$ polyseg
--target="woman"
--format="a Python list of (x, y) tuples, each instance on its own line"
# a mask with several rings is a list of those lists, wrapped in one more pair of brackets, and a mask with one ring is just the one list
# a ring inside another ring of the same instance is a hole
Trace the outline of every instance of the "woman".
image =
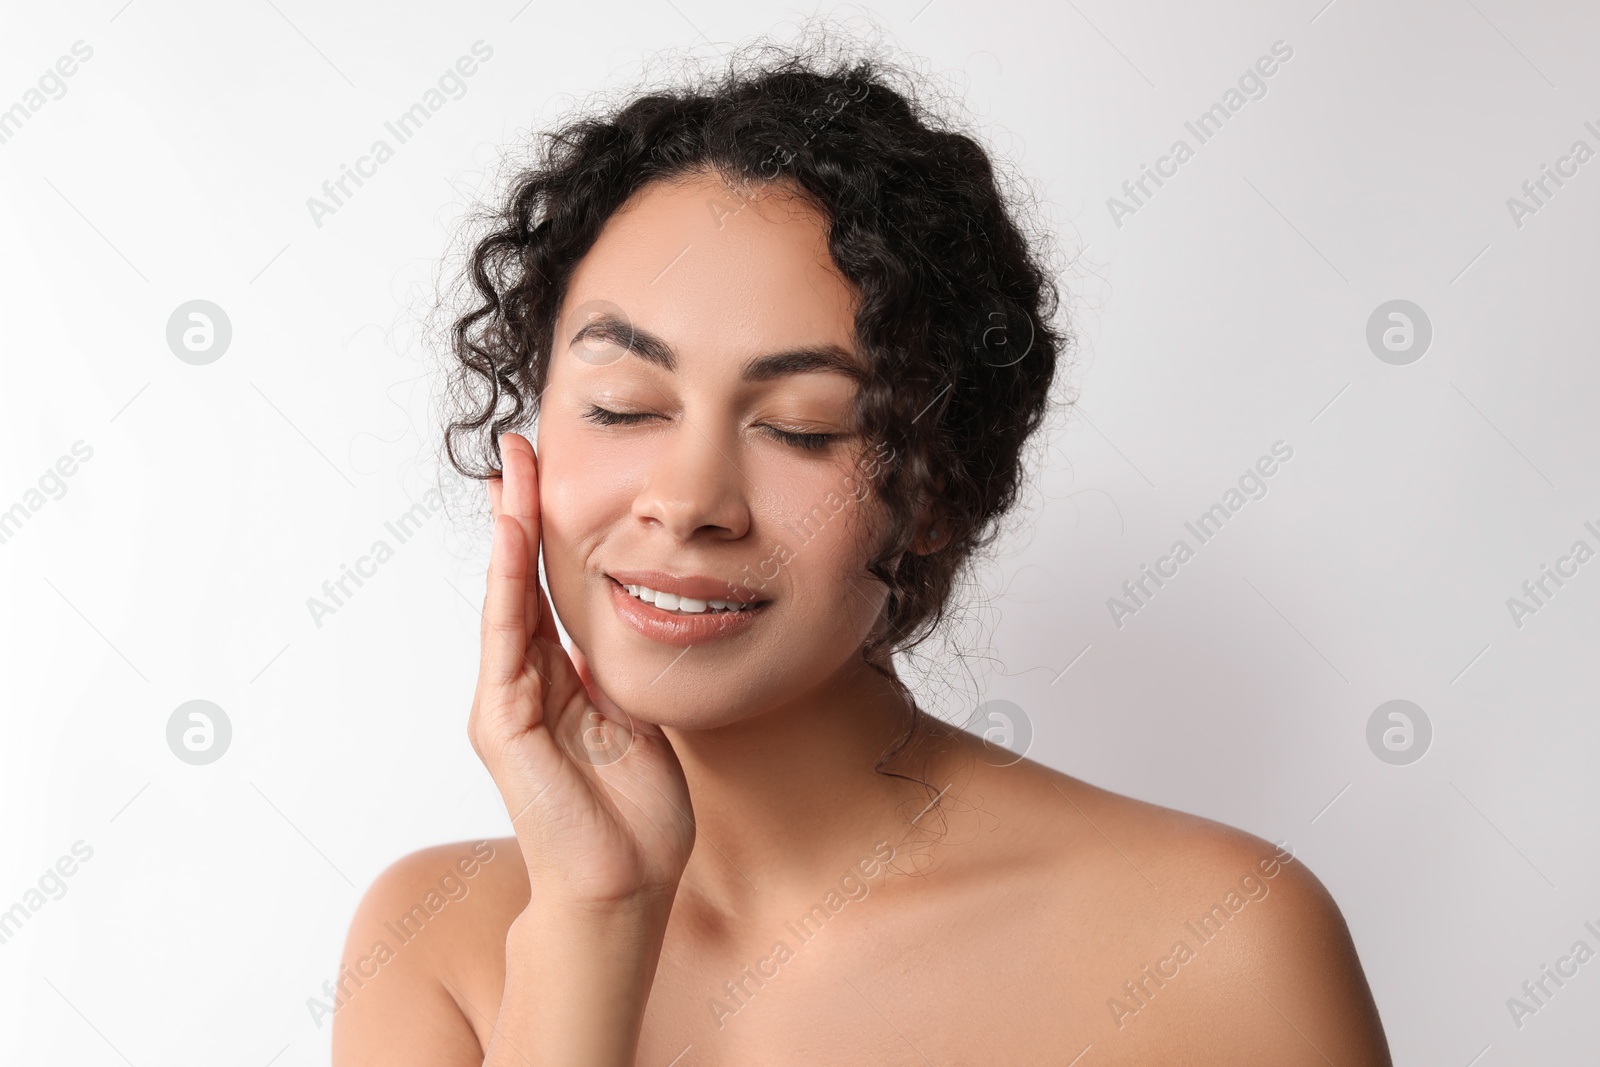
[[(1023, 447), (1042, 419), (1067, 341), (1039, 239), (1030, 239), (977, 142), (946, 127), (879, 61), (827, 62), (769, 51), (695, 91), (651, 94), (557, 130), (471, 258), (477, 306), (454, 325), (463, 413), (446, 435), (452, 463), (487, 482), (495, 529), (469, 734), (507, 803), (515, 837), (425, 849), (387, 869), (365, 896), (348, 936), (335, 1027), (336, 1063), (629, 1065), (794, 1064), (1388, 1064), (1386, 1040), (1345, 924), (1326, 890), (1289, 851), (1225, 826), (1109, 793), (1027, 760), (997, 759), (984, 742), (919, 710), (891, 660), (938, 626), (964, 564), (991, 539), (1021, 485)], [(519, 433), (537, 414), (537, 445)], [(552, 607), (572, 640), (563, 650)]]

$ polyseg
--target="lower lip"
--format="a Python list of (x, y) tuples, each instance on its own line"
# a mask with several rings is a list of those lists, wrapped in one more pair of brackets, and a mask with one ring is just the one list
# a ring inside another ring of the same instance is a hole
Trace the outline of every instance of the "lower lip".
[(663, 644), (684, 647), (708, 643), (744, 632), (752, 625), (757, 615), (765, 609), (765, 601), (745, 610), (716, 613), (682, 614), (666, 611), (632, 596), (623, 586), (608, 578), (615, 609), (622, 621), (643, 636)]

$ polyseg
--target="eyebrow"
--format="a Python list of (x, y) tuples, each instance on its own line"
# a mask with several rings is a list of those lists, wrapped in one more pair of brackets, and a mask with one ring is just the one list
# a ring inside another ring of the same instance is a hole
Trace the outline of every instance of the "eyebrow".
[[(865, 379), (865, 372), (847, 350), (834, 343), (796, 347), (762, 355), (749, 360), (742, 369), (741, 376), (745, 381), (762, 382), (800, 373), (831, 372), (843, 374), (857, 381)], [(602, 314), (592, 319), (576, 332), (569, 343), (569, 347), (587, 338), (616, 345), (645, 360), (668, 371), (676, 371), (678, 354), (666, 341), (614, 316)]]

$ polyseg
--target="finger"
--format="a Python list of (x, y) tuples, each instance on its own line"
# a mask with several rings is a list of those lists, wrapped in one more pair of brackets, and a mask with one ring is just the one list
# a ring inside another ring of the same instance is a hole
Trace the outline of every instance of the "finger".
[(537, 563), (540, 544), (540, 531), (536, 461), (531, 443), (520, 434), (507, 433), (501, 436), (502, 478), (501, 512), (515, 519), (521, 526), (528, 549), (530, 565), (527, 581), (530, 587), (525, 595), (526, 627), (528, 634), (541, 631), (541, 600), (537, 590), (538, 576)]
[[(536, 636), (558, 646), (560, 645), (560, 637), (549, 601), (542, 586), (537, 582), (537, 567), (533, 571), (533, 580), (537, 593)], [(498, 516), (503, 511), (504, 477), (500, 476), (487, 480), (486, 484), (494, 516)]]
[(526, 615), (526, 598), (528, 566), (526, 544), (520, 525), (507, 516), (494, 519), (494, 536), (487, 578), (481, 633), (480, 678), (489, 686), (507, 685), (521, 673), (527, 642)]

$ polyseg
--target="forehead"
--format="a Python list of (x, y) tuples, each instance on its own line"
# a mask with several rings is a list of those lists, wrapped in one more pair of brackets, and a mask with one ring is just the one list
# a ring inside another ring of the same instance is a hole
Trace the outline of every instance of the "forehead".
[(596, 299), (614, 303), (639, 326), (663, 337), (680, 350), (735, 359), (800, 343), (834, 343), (853, 350), (854, 289), (836, 270), (827, 248), (827, 220), (819, 210), (789, 191), (769, 186), (740, 192), (715, 175), (697, 175), (673, 182), (655, 182), (643, 187), (607, 221), (599, 238), (575, 270), (563, 304), (568, 312)]

